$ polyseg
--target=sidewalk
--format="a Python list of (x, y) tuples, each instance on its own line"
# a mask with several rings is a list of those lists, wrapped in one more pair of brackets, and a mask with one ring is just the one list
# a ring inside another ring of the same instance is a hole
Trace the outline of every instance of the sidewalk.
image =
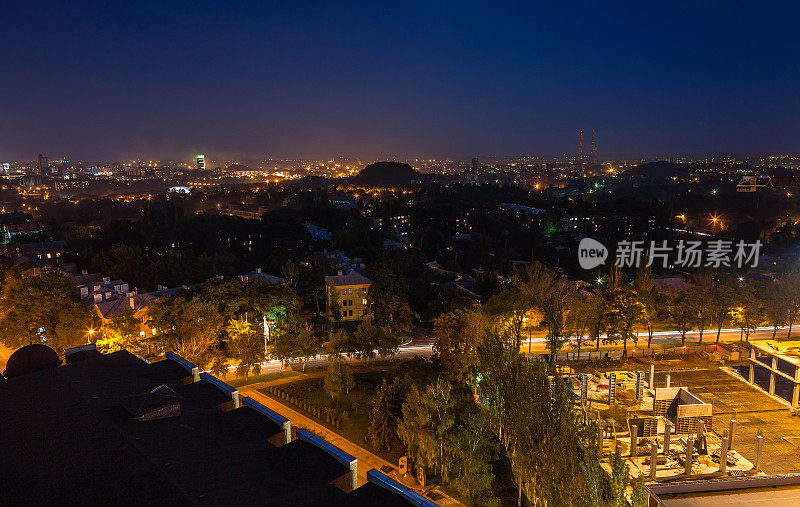
[[(250, 397), (274, 411), (290, 419), (293, 427), (306, 429), (322, 437), (330, 443), (358, 459), (357, 484), (361, 486), (367, 482), (366, 473), (373, 468), (380, 470), (383, 466), (391, 466), (394, 470), (386, 475), (416, 490), (421, 493), (419, 483), (410, 474), (405, 477), (399, 476), (396, 465), (388, 462), (354, 443), (332, 430), (270, 397), (257, 391), (258, 385), (248, 385), (240, 388), (240, 393)], [(444, 497), (435, 502), (442, 506), (455, 506), (463, 504), (445, 495), (438, 489), (434, 488), (438, 494)]]

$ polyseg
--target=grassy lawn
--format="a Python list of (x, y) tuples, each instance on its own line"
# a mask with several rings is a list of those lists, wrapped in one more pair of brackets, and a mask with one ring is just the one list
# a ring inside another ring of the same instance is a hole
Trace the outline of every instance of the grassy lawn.
[[(397, 376), (403, 374), (403, 362), (387, 366), (385, 370), (360, 372), (358, 367), (354, 367), (354, 387), (348, 394), (344, 394), (340, 400), (335, 401), (324, 391), (324, 378), (303, 379), (280, 385), (281, 389), (297, 399), (301, 399), (323, 410), (323, 414), (329, 412), (342, 416), (343, 424), (341, 429), (336, 430), (349, 440), (371, 451), (392, 463), (396, 463), (403, 451), (398, 446), (390, 452), (374, 449), (365, 439), (370, 422), (370, 413), (374, 398), (385, 378), (389, 383)], [(327, 426), (329, 425), (317, 417), (298, 407), (294, 408), (299, 411)], [(274, 397), (266, 390), (260, 390), (263, 394)], [(368, 366), (375, 367), (375, 361)], [(287, 403), (284, 399), (279, 401)]]
[(243, 378), (236, 378), (226, 382), (232, 387), (239, 387), (256, 383), (272, 381), (284, 378), (297, 376), (301, 374), (300, 372), (292, 370), (286, 370), (282, 371), (256, 375)]

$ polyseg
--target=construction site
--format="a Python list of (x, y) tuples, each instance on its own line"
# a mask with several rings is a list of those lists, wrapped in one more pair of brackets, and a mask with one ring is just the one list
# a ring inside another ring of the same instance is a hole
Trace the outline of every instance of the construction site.
[(774, 495), (800, 493), (800, 424), (797, 418), (797, 394), (800, 389), (800, 342), (762, 342), (758, 341), (731, 350), (717, 349), (713, 353), (685, 354), (631, 358), (615, 363), (608, 361), (583, 361), (568, 369), (577, 403), (585, 419), (597, 423), (598, 441), (602, 442), (602, 467), (610, 476), (609, 456), (618, 451), (628, 465), (632, 477), (644, 476), (651, 505), (686, 505), (701, 496), (707, 501), (725, 498), (725, 503), (740, 499), (746, 503), (750, 493), (767, 486)]

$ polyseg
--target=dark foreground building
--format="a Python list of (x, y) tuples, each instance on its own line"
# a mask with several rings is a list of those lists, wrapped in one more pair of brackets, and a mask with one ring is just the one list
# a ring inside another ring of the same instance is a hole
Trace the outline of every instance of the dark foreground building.
[[(197, 372), (192, 365), (177, 357), (151, 364), (125, 351), (103, 355), (82, 350), (68, 355), (66, 365), (38, 368), (36, 359), (17, 356), (14, 374), (0, 381), (0, 505), (275, 505), (298, 506), (379, 505), (383, 507), (433, 504), (373, 470), (369, 472), (370, 482), (353, 490), (356, 460), (319, 438), (301, 430), (292, 435), (290, 422), (248, 398), (239, 401), (238, 392), (212, 377)], [(25, 353), (48, 359), (39, 350)]]

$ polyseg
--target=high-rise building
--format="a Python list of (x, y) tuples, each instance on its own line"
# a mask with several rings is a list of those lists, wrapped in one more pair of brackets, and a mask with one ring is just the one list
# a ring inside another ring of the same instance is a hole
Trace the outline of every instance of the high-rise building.
[(591, 132), (590, 155), (590, 159), (592, 164), (597, 164), (599, 160), (597, 150), (598, 150), (598, 146), (595, 135), (596, 133), (595, 129), (592, 129)]
[(204, 170), (206, 169), (205, 162), (205, 158), (203, 154), (198, 154), (196, 157), (196, 169), (199, 170)]
[(472, 158), (472, 177), (474, 181), (477, 181), (478, 173), (478, 159), (479, 158), (476, 157)]
[(7, 162), (2, 164), (2, 170), (3, 174), (8, 174), (10, 171), (10, 164)]
[(48, 158), (39, 153), (38, 158), (38, 167), (40, 175), (47, 175), (50, 171)]
[(584, 159), (583, 144), (583, 131), (581, 128), (578, 132), (577, 160), (579, 161), (583, 161)]

